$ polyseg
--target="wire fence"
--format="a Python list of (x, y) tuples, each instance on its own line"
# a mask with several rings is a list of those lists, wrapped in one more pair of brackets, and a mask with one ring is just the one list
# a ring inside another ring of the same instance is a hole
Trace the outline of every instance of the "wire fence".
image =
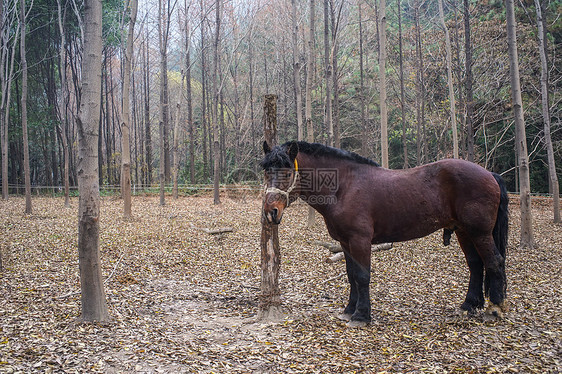
[[(240, 192), (253, 193), (257, 194), (263, 190), (263, 185), (257, 182), (244, 182), (246, 183), (226, 184), (221, 184), (219, 188), (221, 192)], [(213, 184), (178, 184), (178, 194), (183, 195), (192, 195), (209, 192), (213, 190)], [(64, 186), (54, 186), (32, 185), (31, 188), (32, 194), (37, 195), (55, 196), (64, 195)], [(132, 195), (158, 194), (160, 191), (160, 186), (157, 184), (132, 184), (131, 189)], [(120, 194), (121, 185), (100, 185), (100, 194), (105, 195)], [(9, 194), (21, 195), (25, 194), (25, 184), (8, 184)], [(78, 186), (69, 186), (70, 195), (74, 196), (78, 196)], [(172, 193), (173, 186), (167, 184), (165, 187), (165, 193)]]
[[(264, 190), (263, 184), (256, 181), (246, 182), (228, 184), (221, 184), (218, 189), (222, 192), (243, 193), (241, 192), (257, 194)], [(213, 191), (213, 184), (178, 184), (178, 194), (187, 196), (210, 192)], [(64, 186), (46, 186), (32, 185), (31, 190), (33, 195), (58, 196), (64, 196)], [(143, 195), (158, 194), (160, 190), (159, 184), (132, 184), (131, 189), (133, 195)], [(121, 185), (100, 185), (100, 194), (107, 195), (120, 194)], [(21, 195), (25, 194), (25, 184), (8, 184), (9, 194)], [(552, 193), (535, 193), (531, 192), (531, 197), (549, 198), (553, 197)], [(70, 196), (78, 196), (78, 186), (69, 186)], [(165, 184), (165, 193), (171, 194), (173, 187), (171, 184)], [(507, 191), (512, 195), (519, 195), (519, 191)]]

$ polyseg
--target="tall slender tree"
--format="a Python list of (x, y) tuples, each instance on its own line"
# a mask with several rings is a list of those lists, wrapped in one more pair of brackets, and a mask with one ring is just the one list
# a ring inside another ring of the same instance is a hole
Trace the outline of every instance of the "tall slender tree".
[(546, 10), (545, 1), (534, 0), (537, 18), (539, 52), (541, 63), (541, 104), (544, 126), (544, 140), (547, 151), (548, 165), (550, 184), (552, 189), (553, 199), (553, 210), (554, 222), (561, 222), (560, 210), (559, 184), (557, 175), (553, 148), (551, 136), (551, 119), (549, 107), (549, 73), (546, 49), (546, 16), (544, 13)]
[(403, 54), (403, 45), (402, 22), (402, 17), (401, 0), (397, 0), (397, 5), (398, 26), (399, 40), (399, 69), (400, 91), (400, 106), (402, 127), (402, 131), (403, 165), (404, 170), (409, 167), (408, 153), (407, 142), (407, 126), (405, 106), (405, 96), (404, 77)]
[(134, 35), (134, 31), (137, 13), (137, 0), (130, 0), (126, 6), (129, 11), (129, 23), (127, 31), (126, 44), (124, 51), (124, 63), (122, 86), (122, 119), (121, 124), (122, 154), (121, 177), (121, 190), (124, 203), (124, 216), (127, 218), (131, 216), (131, 161), (129, 136), (130, 130), (130, 85), (131, 65), (133, 49)]
[(526, 135), (520, 84), (519, 68), (517, 48), (516, 27), (514, 4), (514, 0), (505, 0), (506, 10), (507, 32), (509, 59), (511, 92), (515, 124), (516, 144), (518, 163), (520, 191), (521, 229), (520, 249), (531, 249), (535, 246), (533, 233), (531, 203), (529, 166)]
[(452, 73), (452, 51), (449, 31), (446, 24), (445, 19), (443, 5), (443, 0), (438, 0), (439, 14), (442, 27), (444, 29), (447, 67), (447, 78), (449, 93), (450, 114), (453, 142), (453, 158), (459, 158), (457, 126), (456, 121), (456, 107)]
[(291, 0), (292, 42), (293, 75), (295, 98), (295, 104), (297, 127), (297, 140), (304, 140), (304, 130), (302, 114), (302, 101), (301, 78), (300, 74), (301, 70), (300, 58), (298, 46), (298, 27), (296, 7), (296, 0)]
[(62, 102), (60, 111), (61, 133), (61, 137), (63, 150), (64, 166), (63, 176), (64, 184), (65, 208), (70, 206), (69, 192), (70, 188), (69, 177), (69, 170), (70, 164), (69, 160), (70, 154), (68, 144), (68, 137), (69, 133), (68, 124), (68, 106), (69, 102), (68, 97), (68, 93), (66, 67), (66, 29), (64, 26), (66, 20), (67, 8), (67, 3), (62, 7), (61, 0), (57, 0), (58, 22), (60, 36), (59, 59), (59, 64), (60, 78)]
[[(307, 142), (314, 142), (314, 128), (312, 120), (312, 91), (314, 71), (315, 47), (314, 49), (315, 15), (315, 0), (310, 0), (310, 20), (308, 37), (307, 64), (306, 89), (305, 96), (305, 118), (307, 134)], [(309, 207), (307, 226), (309, 228), (313, 226), (315, 221), (315, 210), (311, 207)]]
[(84, 33), (82, 69), (82, 93), (79, 112), (76, 120), (79, 144), (78, 169), (79, 195), (79, 227), (78, 242), (80, 277), (81, 285), (82, 318), (85, 322), (92, 321), (107, 321), (108, 313), (101, 271), (101, 264), (99, 256), (99, 183), (97, 166), (98, 151), (97, 144), (99, 115), (100, 117), (101, 77), (102, 34), (102, 0), (84, 0)]
[(381, 137), (381, 155), (382, 167), (389, 168), (388, 151), (388, 122), (387, 105), (386, 101), (387, 97), (386, 78), (386, 61), (387, 57), (386, 50), (386, 0), (380, 0), (379, 9), (379, 63), (380, 85), (379, 91), (380, 105)]
[(22, 77), (21, 100), (21, 118), (23, 138), (24, 168), (25, 190), (25, 214), (32, 214), (31, 189), (29, 156), (28, 126), (27, 119), (27, 104), (28, 82), (28, 69), (26, 55), (26, 13), (25, 0), (20, 0), (20, 52)]
[(220, 30), (222, 14), (222, 0), (217, 0), (215, 6), (216, 15), (215, 20), (215, 24), (214, 57), (213, 84), (213, 96), (214, 94), (212, 115), (213, 119), (213, 148), (214, 170), (214, 179), (213, 188), (214, 204), (220, 204), (219, 184), (220, 180), (220, 143), (219, 134), (219, 103), (221, 88), (222, 86), (219, 81), (220, 59)]
[(160, 136), (160, 160), (159, 169), (160, 197), (160, 206), (165, 205), (165, 183), (170, 179), (169, 132), (169, 103), (168, 80), (168, 47), (170, 27), (170, 15), (172, 14), (174, 6), (172, 5), (170, 0), (158, 0), (158, 24), (160, 63), (160, 118), (159, 122)]
[(185, 48), (185, 65), (184, 70), (186, 86), (185, 98), (187, 109), (187, 121), (189, 132), (189, 154), (190, 176), (190, 181), (193, 185), (195, 182), (195, 130), (193, 122), (193, 108), (192, 97), (191, 74), (191, 29), (188, 17), (189, 8), (187, 0), (184, 0), (184, 20), (183, 29)]
[(366, 98), (364, 64), (364, 42), (363, 21), (362, 4), (362, 0), (359, 0), (358, 6), (359, 28), (359, 44), (360, 88), (360, 95), (361, 118), (361, 152), (363, 156), (367, 156), (368, 152), (368, 148), (369, 130), (368, 132), (367, 113)]
[(150, 108), (150, 59), (148, 51), (149, 47), (149, 32), (147, 26), (146, 31), (146, 36), (143, 41), (142, 56), (144, 70), (143, 77), (143, 91), (144, 103), (145, 147), (146, 179), (145, 183), (148, 185), (152, 184), (152, 135), (151, 131)]
[(324, 119), (328, 137), (327, 141), (328, 145), (333, 146), (334, 144), (334, 126), (332, 112), (332, 102), (333, 66), (332, 64), (333, 60), (331, 55), (330, 40), (331, 35), (330, 30), (330, 23), (329, 19), (330, 15), (329, 10), (329, 0), (324, 0), (324, 52), (325, 74), (325, 83), (326, 87), (325, 94), (325, 110)]
[(470, 15), (469, 0), (464, 0), (464, 10), (463, 14), (465, 34), (465, 88), (466, 94), (465, 103), (466, 107), (465, 114), (466, 127), (467, 147), (467, 159), (470, 161), (474, 161), (474, 142), (473, 119), (473, 110), (474, 102), (472, 64), (473, 66), (472, 55), (471, 28), (470, 25)]

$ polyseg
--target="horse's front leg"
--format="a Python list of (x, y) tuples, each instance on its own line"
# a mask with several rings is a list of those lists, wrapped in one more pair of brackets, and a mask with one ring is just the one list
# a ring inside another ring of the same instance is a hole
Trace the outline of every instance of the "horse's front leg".
[(350, 285), (350, 291), (348, 303), (343, 312), (343, 313), (338, 316), (341, 320), (350, 321), (352, 316), (355, 312), (358, 298), (358, 289), (356, 281), (355, 283), (354, 270), (352, 263), (353, 261), (350, 255), (348, 247), (342, 243), (342, 247), (344, 251), (348, 281)]
[(349, 302), (344, 312), (344, 316), (350, 315), (350, 320), (347, 326), (356, 327), (366, 326), (371, 320), (371, 308), (369, 291), (370, 277), (371, 248), (370, 241), (363, 239), (351, 240), (347, 246), (348, 250), (345, 254), (346, 263), (346, 267), (351, 288)]

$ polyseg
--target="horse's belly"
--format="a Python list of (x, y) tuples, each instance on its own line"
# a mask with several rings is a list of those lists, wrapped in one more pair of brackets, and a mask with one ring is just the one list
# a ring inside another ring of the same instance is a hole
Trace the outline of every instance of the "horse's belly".
[(405, 220), (401, 223), (393, 225), (382, 225), (374, 228), (374, 233), (372, 243), (402, 242), (427, 236), (438, 230), (448, 226), (437, 219), (428, 219), (412, 223)]

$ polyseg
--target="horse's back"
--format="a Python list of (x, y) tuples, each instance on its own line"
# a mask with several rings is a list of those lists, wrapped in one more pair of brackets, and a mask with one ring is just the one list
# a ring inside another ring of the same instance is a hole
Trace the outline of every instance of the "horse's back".
[(373, 172), (372, 197), (369, 210), (373, 221), (373, 242), (388, 241), (402, 241), (422, 237), (442, 228), (465, 228), (469, 230), (487, 231), (493, 229), (499, 201), (499, 186), (491, 173), (477, 164), (459, 159), (446, 159), (406, 170), (395, 170), (381, 169)]

